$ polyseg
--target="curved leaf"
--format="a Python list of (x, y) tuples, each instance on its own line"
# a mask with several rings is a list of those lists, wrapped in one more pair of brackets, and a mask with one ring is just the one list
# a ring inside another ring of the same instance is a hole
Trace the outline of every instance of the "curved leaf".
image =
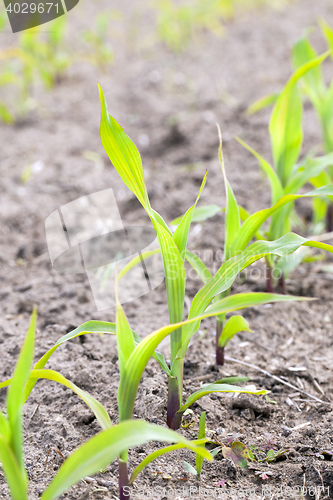
[[(237, 256), (234, 257), (223, 263), (213, 278), (205, 285), (199, 291), (195, 296), (192, 302), (189, 314), (189, 318), (193, 318), (200, 315), (208, 306), (214, 297), (227, 290), (231, 287), (238, 273), (250, 265), (263, 257), (270, 255), (276, 255), (282, 257), (289, 255), (296, 251), (301, 246), (312, 246), (333, 252), (333, 247), (327, 245), (328, 248), (318, 247), (318, 242), (311, 242), (293, 233), (285, 235), (276, 241), (267, 241), (261, 240), (252, 244)], [(192, 335), (196, 332), (200, 324), (200, 320), (188, 326), (184, 327), (184, 336), (183, 345), (176, 357), (184, 358), (185, 354)]]
[[(107, 412), (103, 406), (97, 400), (60, 374), (60, 373), (53, 370), (37, 369), (33, 369), (30, 373), (29, 380), (33, 381), (35, 386), (38, 379), (45, 379), (59, 383), (70, 389), (78, 395), (87, 405), (91, 409), (95, 415), (97, 420), (100, 424), (103, 429), (109, 428), (112, 424), (109, 416)], [(0, 387), (10, 386), (12, 382), (12, 379), (9, 379), (1, 384)]]
[(200, 453), (209, 460), (213, 460), (209, 453), (204, 447), (194, 444), (175, 432), (169, 429), (142, 421), (137, 420), (135, 421), (126, 421), (102, 432), (92, 438), (72, 454), (64, 463), (60, 468), (58, 473), (42, 496), (40, 500), (55, 500), (70, 487), (88, 475), (92, 475), (109, 464), (123, 452), (127, 450), (131, 447), (140, 446), (150, 441), (155, 441), (181, 443), (185, 447), (197, 453)]
[(219, 392), (224, 393), (240, 393), (258, 395), (263, 395), (268, 393), (269, 391), (263, 389), (259, 390), (251, 390), (244, 388), (231, 385), (223, 384), (218, 384), (214, 384), (206, 385), (188, 397), (184, 405), (182, 405), (178, 413), (183, 413), (187, 409), (199, 399), (206, 395), (213, 393)]
[(280, 94), (281, 93), (272, 93), (261, 98), (256, 101), (247, 108), (247, 113), (251, 115), (256, 113), (261, 110), (275, 103), (278, 98)]
[[(309, 300), (308, 298), (300, 297), (293, 297), (271, 294), (238, 294), (233, 296), (222, 299), (218, 301), (203, 313), (197, 316), (179, 323), (163, 327), (152, 333), (143, 339), (132, 353), (126, 364), (125, 373), (120, 382), (119, 389), (119, 397), (121, 397), (120, 420), (125, 420), (131, 418), (138, 387), (144, 370), (150, 358), (152, 353), (160, 342), (173, 331), (181, 326), (193, 323), (196, 328), (202, 319), (230, 312), (261, 303), (266, 303), (274, 301), (303, 300)], [(177, 354), (177, 359), (184, 358), (188, 344), (194, 332), (190, 331), (181, 349)]]
[[(211, 218), (225, 210), (214, 204), (209, 204), (211, 205), (207, 205), (195, 208), (192, 217), (192, 222), (203, 222), (210, 218)], [(181, 216), (171, 221), (170, 225), (178, 225), (181, 221), (183, 217), (184, 216)]]
[(227, 178), (224, 165), (222, 145), (222, 135), (220, 129), (218, 125), (219, 141), (219, 148), (218, 152), (219, 160), (224, 179), (226, 199), (225, 229), (224, 257), (226, 261), (230, 256), (230, 248), (234, 239), (238, 232), (240, 227), (240, 217), (238, 205), (234, 194), (230, 184)]
[(32, 314), (28, 331), (18, 359), (12, 379), (11, 385), (8, 391), (6, 403), (7, 409), (8, 420), (10, 428), (11, 434), (9, 445), (14, 454), (16, 460), (19, 466), (20, 473), (23, 478), (26, 475), (23, 458), (22, 441), (22, 408), (24, 401), (24, 389), (26, 382), (29, 378), (29, 374), (33, 360), (35, 335), (37, 316), (36, 308)]
[(299, 167), (296, 172), (292, 176), (289, 181), (285, 189), (285, 194), (289, 194), (296, 193), (302, 187), (312, 178), (314, 178), (320, 175), (324, 169), (333, 164), (333, 152), (324, 156), (315, 158), (307, 158)]
[(0, 460), (2, 468), (9, 486), (10, 491), (12, 500), (28, 500), (27, 493), (27, 479), (25, 474), (22, 474), (21, 468), (8, 442), (4, 437), (0, 435)]
[(99, 84), (100, 99), (101, 101), (101, 124), (100, 131), (102, 144), (112, 163), (118, 172), (123, 181), (126, 185), (136, 196), (142, 205), (145, 206), (145, 189), (144, 176), (141, 159), (140, 155), (135, 145), (132, 141), (125, 133), (123, 129), (117, 122), (108, 112), (105, 97), (102, 89)]
[(248, 323), (243, 317), (239, 315), (235, 315), (228, 319), (224, 326), (222, 333), (218, 341), (218, 347), (225, 347), (234, 336), (238, 333), (244, 331), (252, 332), (249, 327)]
[[(61, 345), (65, 342), (74, 338), (85, 334), (94, 333), (98, 333), (102, 334), (104, 333), (116, 335), (116, 326), (114, 323), (110, 323), (99, 321), (88, 321), (59, 339), (55, 345), (45, 353), (43, 357), (35, 364), (34, 369), (40, 369), (44, 368), (46, 364), (52, 355), (58, 348)], [(32, 379), (27, 382), (25, 392), (25, 401), (27, 400), (32, 390), (36, 383), (36, 380)], [(0, 388), (4, 386), (0, 383)]]
[[(129, 480), (129, 484), (132, 484), (137, 477), (144, 469), (147, 465), (156, 459), (165, 454), (185, 447), (181, 444), (174, 444), (157, 450), (148, 455), (133, 471), (131, 475)], [(208, 440), (204, 439), (199, 439), (191, 442), (198, 445), (204, 444)], [(197, 454), (200, 456), (202, 455)]]
[(287, 184), (291, 171), (299, 156), (301, 146), (303, 137), (302, 126), (302, 104), (296, 84), (300, 78), (304, 76), (306, 72), (318, 66), (329, 54), (329, 51), (322, 55), (308, 62), (299, 68), (292, 76), (279, 96), (273, 110), (270, 121), (269, 128), (271, 138), (274, 162), (276, 167), (277, 172), (283, 186)]

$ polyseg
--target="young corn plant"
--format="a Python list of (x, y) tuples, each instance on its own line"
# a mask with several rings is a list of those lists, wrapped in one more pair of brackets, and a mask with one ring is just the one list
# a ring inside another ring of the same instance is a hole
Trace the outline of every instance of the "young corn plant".
[(46, 34), (40, 33), (38, 29), (29, 30), (19, 35), (17, 45), (0, 51), (1, 74), (0, 79), (1, 98), (0, 105), (0, 119), (6, 123), (11, 124), (17, 120), (24, 118), (26, 114), (36, 107), (36, 101), (32, 95), (40, 83), (47, 89), (53, 88), (56, 83), (60, 81), (65, 72), (72, 63), (72, 59), (65, 45), (66, 15), (52, 21), (52, 30)]
[[(191, 396), (183, 406), (183, 368), (185, 355), (192, 337), (199, 328), (201, 319), (193, 320), (202, 315), (214, 316), (213, 311), (221, 310), (221, 315), (256, 305), (277, 301), (295, 300), (295, 297), (280, 296), (273, 294), (237, 294), (228, 298), (229, 291), (239, 272), (260, 258), (270, 255), (286, 256), (294, 252), (301, 246), (307, 244), (305, 239), (292, 234), (273, 242), (266, 241), (255, 243), (242, 252), (258, 230), (254, 226), (242, 232), (237, 225), (237, 220), (233, 221), (235, 214), (234, 209), (228, 211), (228, 234), (232, 235), (228, 241), (228, 258), (214, 277), (210, 276), (205, 285), (198, 292), (192, 301), (187, 322), (183, 323), (185, 288), (185, 257), (190, 258), (186, 248), (192, 216), (205, 182), (205, 177), (195, 204), (184, 214), (174, 234), (161, 216), (151, 207), (145, 183), (140, 154), (134, 144), (114, 118), (108, 113), (104, 94), (100, 88), (102, 109), (101, 124), (101, 139), (105, 150), (126, 186), (135, 194), (150, 218), (157, 235), (164, 266), (170, 323), (180, 325), (172, 331), (170, 337), (170, 368), (159, 360), (161, 366), (168, 376), (167, 422), (169, 427), (176, 429), (180, 426), (182, 413), (194, 402)], [(196, 399), (206, 394), (205, 390), (201, 390), (194, 394)], [(201, 263), (197, 260), (195, 266), (202, 268)], [(215, 385), (212, 389), (217, 392), (221, 389)], [(259, 221), (255, 219), (259, 228), (261, 219), (259, 214)], [(216, 304), (210, 305), (213, 300), (217, 300)], [(241, 243), (237, 238), (240, 232)], [(229, 387), (230, 391), (239, 389)], [(148, 257), (143, 253), (142, 258)]]
[[(328, 155), (333, 152), (333, 80), (327, 85), (324, 79), (320, 65), (319, 66), (313, 68), (302, 77), (300, 81), (300, 86), (302, 91), (310, 100), (317, 114), (322, 132), (324, 150)], [(297, 69), (301, 66), (313, 60), (317, 57), (316, 51), (309, 40), (308, 34), (304, 34), (296, 43), (292, 50), (292, 58), (293, 66)], [(333, 230), (333, 204), (327, 200), (316, 199), (314, 203), (314, 222), (318, 224), (326, 219), (326, 227), (329, 232)], [(324, 171), (310, 179), (315, 188), (333, 182), (333, 162), (331, 162)], [(328, 48), (333, 52), (333, 29), (322, 19), (319, 23), (328, 45)]]
[[(312, 171), (310, 166), (309, 169), (311, 176), (306, 179), (312, 183), (314, 187), (320, 187), (333, 182), (333, 164), (330, 156), (333, 151), (333, 134), (332, 130), (333, 120), (333, 80), (328, 84), (324, 81), (321, 65), (316, 63), (319, 56), (309, 40), (309, 32), (307, 31), (295, 44), (292, 50), (292, 61), (296, 74), (302, 73), (298, 79), (298, 85), (303, 95), (307, 96), (311, 102), (317, 114), (322, 132), (323, 142), (323, 147), (329, 161), (324, 168)], [(333, 206), (331, 200), (319, 197), (313, 200), (313, 218), (314, 228), (321, 230), (326, 226), (328, 232), (333, 231)], [(248, 110), (250, 114), (255, 112), (275, 102), (282, 95), (278, 93), (266, 96), (253, 104)], [(324, 21), (320, 19), (319, 23), (332, 57), (333, 43), (333, 29)], [(309, 165), (311, 166), (313, 160), (310, 156), (300, 163), (300, 167), (306, 171)], [(300, 96), (296, 87), (294, 92), (297, 97), (299, 114), (301, 115)], [(309, 68), (303, 73), (302, 68)]]
[(105, 71), (109, 68), (110, 64), (114, 61), (114, 51), (109, 42), (109, 37), (110, 21), (121, 18), (121, 14), (118, 10), (114, 9), (113, 10), (100, 13), (96, 18), (94, 27), (92, 30), (88, 30), (83, 33), (83, 39), (89, 47), (89, 51), (85, 57), (95, 66)]
[[(146, 353), (132, 356), (133, 337), (122, 309), (117, 305), (118, 350), (121, 382), (118, 395), (120, 424), (112, 426), (108, 413), (101, 404), (88, 394), (81, 390), (57, 372), (43, 369), (45, 362), (38, 362), (33, 370), (29, 370), (33, 360), (34, 343), (36, 323), (36, 311), (33, 313), (29, 329), (12, 379), (1, 384), (0, 387), (9, 386), (6, 403), (7, 416), (0, 411), (0, 461), (8, 483), (12, 500), (28, 500), (28, 483), (24, 463), (22, 443), (22, 407), (38, 379), (42, 378), (58, 382), (71, 389), (79, 395), (93, 411), (103, 430), (79, 448), (66, 460), (49, 486), (42, 494), (42, 500), (52, 500), (57, 498), (69, 488), (88, 475), (96, 473), (118, 457), (119, 463), (119, 488), (120, 500), (129, 499), (131, 494), (129, 486), (146, 466), (161, 455), (177, 449), (188, 448), (204, 459), (212, 460), (210, 454), (204, 447), (205, 439), (189, 441), (172, 430), (140, 420), (132, 420), (132, 415), (135, 396), (144, 367), (145, 360), (150, 358), (151, 344), (156, 345), (161, 332), (146, 344), (141, 346)], [(147, 456), (134, 470), (129, 480), (127, 473), (127, 462), (128, 448), (143, 445), (149, 441), (175, 443)], [(130, 377), (129, 358), (135, 373), (134, 379)], [(48, 357), (66, 340), (62, 339), (60, 343), (48, 353)], [(82, 330), (77, 336), (86, 332)], [(132, 383), (131, 388), (126, 383)], [(165, 328), (169, 333), (170, 327)]]
[[(280, 204), (279, 208), (272, 213), (271, 221), (264, 234), (259, 231), (258, 238), (274, 240), (291, 231), (293, 220), (297, 220), (297, 216), (294, 210), (294, 202), (296, 198), (292, 199), (306, 184), (317, 178), (324, 179), (325, 182), (315, 184), (315, 187), (321, 188), (306, 194), (315, 198), (315, 203), (323, 203), (323, 199), (328, 200), (331, 195), (331, 181), (325, 174), (325, 170), (331, 166), (333, 161), (332, 151), (321, 157), (307, 157), (299, 162), (303, 137), (302, 120), (302, 103), (298, 85), (299, 80), (310, 78), (311, 73), (320, 71), (320, 64), (329, 54), (328, 52), (301, 65), (292, 76), (276, 100), (271, 116), (269, 128), (274, 166), (270, 164), (242, 140), (237, 138), (240, 143), (257, 158), (260, 166), (267, 176), (271, 188), (273, 208)], [(305, 252), (299, 252), (297, 259), (293, 257), (277, 261), (271, 257), (266, 258), (268, 271), (267, 282), (267, 288), (270, 292), (274, 289), (277, 279), (283, 291), (285, 278), (306, 256)], [(244, 220), (248, 215), (243, 209), (241, 215)]]
[[(187, 250), (185, 255), (188, 261), (205, 284), (195, 297), (191, 306), (189, 317), (191, 317), (192, 311), (196, 311), (201, 300), (205, 302), (207, 292), (210, 300), (220, 300), (229, 296), (231, 292), (231, 287), (239, 272), (263, 257), (278, 266), (292, 258), (297, 261), (296, 251), (304, 247), (314, 247), (333, 253), (333, 247), (323, 243), (305, 239), (293, 233), (288, 233), (277, 239), (271, 241), (261, 231), (262, 226), (268, 218), (272, 217), (287, 205), (300, 198), (327, 195), (333, 195), (333, 185), (326, 186), (302, 195), (285, 194), (270, 208), (258, 211), (251, 215), (239, 206), (226, 175), (223, 158), (221, 134), (219, 130), (220, 137), (219, 158), (224, 179), (226, 197), (224, 247), (224, 262), (214, 277), (199, 257)], [(241, 316), (232, 316), (228, 321), (225, 314), (217, 316), (216, 335), (216, 364), (220, 365), (224, 364), (225, 349), (231, 339), (240, 331), (250, 331), (247, 321)], [(209, 206), (200, 211), (198, 219), (203, 220), (210, 217), (216, 211), (214, 206)], [(248, 307), (260, 304), (262, 299), (261, 295), (248, 293)], [(271, 302), (283, 300), (282, 296), (269, 293), (264, 295), (271, 296)], [(257, 239), (256, 243), (249, 244), (253, 238)], [(180, 217), (172, 223), (180, 223)], [(230, 301), (237, 296), (229, 297)], [(288, 301), (291, 297), (285, 296)], [(295, 301), (300, 299), (294, 296)], [(273, 173), (273, 168), (268, 171)], [(278, 219), (278, 223), (284, 223)]]

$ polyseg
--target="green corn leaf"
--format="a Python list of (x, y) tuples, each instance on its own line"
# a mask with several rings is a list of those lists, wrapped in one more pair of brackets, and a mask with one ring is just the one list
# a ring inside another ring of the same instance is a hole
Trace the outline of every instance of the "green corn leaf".
[(117, 340), (119, 364), (120, 378), (123, 375), (127, 361), (135, 348), (135, 344), (131, 329), (125, 314), (122, 308), (119, 303), (117, 298), (116, 316)]
[(184, 467), (185, 471), (193, 475), (197, 476), (197, 472), (195, 468), (190, 464), (188, 462), (184, 461)]
[(15, 455), (8, 442), (1, 434), (0, 437), (0, 460), (3, 471), (6, 477), (7, 482), (11, 493), (11, 500), (28, 500), (27, 493), (27, 480), (25, 474), (22, 474), (21, 467), (16, 459)]
[[(321, 68), (319, 65), (314, 67), (305, 73), (301, 80), (301, 83), (304, 89), (316, 107), (320, 109), (320, 101), (325, 95), (325, 88)], [(296, 70), (317, 57), (317, 53), (309, 41), (306, 35), (297, 41), (292, 50), (292, 59), (293, 65)]]
[[(183, 260), (178, 248), (173, 239), (163, 227), (153, 222), (158, 238), (164, 265), (168, 302), (170, 323), (179, 323), (183, 317), (185, 294), (185, 269)], [(173, 332), (171, 339), (171, 359), (173, 359), (182, 343), (182, 330), (181, 328)]]
[[(199, 427), (198, 439), (202, 439), (206, 437), (206, 428), (205, 430), (206, 422), (206, 411), (202, 412), (200, 416)], [(201, 470), (202, 472), (203, 460), (204, 460), (202, 456), (198, 454), (196, 454), (196, 470), (198, 478), (200, 478)]]
[[(193, 323), (198, 327), (202, 319), (238, 310), (253, 305), (275, 301), (302, 300), (310, 300), (303, 297), (292, 297), (270, 294), (238, 294), (218, 301), (206, 311), (200, 315), (179, 323), (163, 327), (144, 338), (138, 345), (132, 353), (126, 364), (124, 376), (121, 379), (118, 393), (121, 400), (119, 417), (121, 421), (131, 418), (138, 387), (143, 372), (152, 354), (161, 341), (172, 332), (181, 326)], [(177, 354), (177, 359), (184, 358), (188, 344), (193, 333), (190, 331), (185, 343)], [(302, 238), (303, 242), (307, 240)], [(252, 295), (254, 297), (247, 297)]]
[(203, 282), (203, 283), (207, 283), (212, 277), (212, 274), (200, 258), (196, 255), (187, 250), (186, 253), (186, 259), (192, 267), (197, 273), (200, 278)]
[(263, 158), (251, 147), (239, 138), (235, 137), (237, 141), (256, 157), (262, 169), (265, 173), (270, 183), (272, 194), (272, 204), (276, 203), (284, 194), (284, 190), (280, 180), (276, 172), (272, 166)]
[(11, 438), (9, 444), (13, 452), (21, 474), (22, 478), (26, 475), (23, 458), (22, 439), (22, 408), (24, 401), (24, 388), (27, 381), (33, 360), (37, 313), (34, 308), (31, 319), (26, 338), (20, 352), (19, 358), (15, 368), (14, 374), (12, 378), (12, 382), (7, 394), (7, 399), (6, 403), (8, 419), (11, 431)]
[(61, 467), (58, 473), (42, 496), (40, 500), (55, 500), (70, 487), (88, 475), (90, 476), (105, 467), (122, 453), (131, 447), (140, 446), (150, 441), (154, 441), (176, 443), (181, 443), (185, 447), (197, 453), (200, 453), (209, 460), (213, 460), (209, 453), (203, 446), (199, 446), (190, 441), (186, 440), (184, 437), (169, 429), (142, 421), (137, 420), (135, 421), (126, 421), (102, 432), (92, 438), (72, 454), (64, 463)]
[(226, 200), (225, 230), (224, 260), (227, 260), (230, 256), (229, 252), (233, 241), (239, 230), (240, 226), (240, 218), (238, 206), (237, 202), (230, 184), (227, 178), (224, 165), (222, 145), (222, 136), (220, 128), (218, 127), (219, 138), (220, 142), (219, 147), (219, 159), (224, 179), (225, 186)]
[(142, 205), (145, 206), (145, 189), (144, 176), (140, 154), (131, 139), (127, 136), (122, 128), (108, 112), (105, 97), (102, 88), (99, 86), (100, 97), (101, 101), (101, 140), (104, 148), (114, 166), (125, 184), (136, 196)]
[[(218, 206), (214, 204), (204, 206), (200, 207), (196, 207), (193, 212), (192, 218), (192, 222), (203, 222), (213, 217), (224, 210)], [(183, 217), (184, 216), (181, 216), (171, 221), (171, 223), (169, 224), (173, 225), (178, 226), (181, 221)]]
[(324, 196), (333, 196), (333, 185), (329, 186), (324, 186), (315, 190), (302, 195), (291, 195), (291, 194), (283, 196), (273, 207), (256, 212), (245, 220), (233, 242), (230, 254), (235, 255), (239, 252), (243, 251), (259, 229), (266, 220), (285, 205), (303, 197)]
[[(239, 210), (242, 223), (243, 222), (248, 219), (251, 215), (247, 210), (240, 206), (239, 205)], [(257, 231), (254, 236), (256, 240), (266, 240), (266, 239), (263, 234), (259, 231)]]
[[(311, 242), (293, 233), (285, 235), (276, 241), (266, 241), (262, 240), (255, 242), (238, 255), (223, 263), (212, 280), (202, 287), (193, 299), (189, 313), (189, 319), (201, 315), (206, 309), (214, 297), (222, 293), (230, 288), (239, 272), (258, 260), (269, 255), (275, 255), (282, 257), (294, 253), (301, 245), (318, 247), (318, 243), (322, 249), (324, 244), (316, 242)], [(184, 358), (189, 343), (192, 336), (200, 326), (200, 320), (185, 327), (183, 333), (183, 345), (177, 355), (177, 358)], [(333, 252), (333, 247), (327, 245), (326, 251)], [(222, 311), (226, 313), (232, 311)]]
[(319, 22), (322, 32), (332, 53), (333, 53), (333, 29), (326, 23), (324, 19), (320, 19)]
[(249, 327), (248, 323), (243, 317), (239, 315), (235, 315), (230, 318), (225, 324), (221, 335), (218, 341), (218, 347), (225, 347), (234, 336), (238, 333), (244, 331), (252, 332)]
[[(102, 114), (101, 115), (101, 137), (102, 143), (110, 159), (124, 182), (137, 197), (150, 217), (157, 235), (163, 260), (168, 301), (170, 323), (182, 321), (183, 314), (185, 293), (185, 271), (183, 258), (170, 230), (160, 215), (151, 208), (144, 180), (143, 170), (140, 155), (136, 147), (117, 122), (108, 114), (106, 101), (102, 90), (99, 86), (100, 93)], [(181, 329), (172, 333), (171, 342), (171, 359), (176, 354), (182, 342), (182, 333)], [(180, 228), (178, 242), (183, 247), (186, 233), (185, 228)]]
[(180, 444), (174, 444), (176, 445), (172, 445), (165, 447), (161, 448), (150, 454), (134, 469), (131, 475), (129, 480), (129, 484), (132, 484), (139, 474), (144, 470), (146, 466), (154, 460), (167, 453), (183, 448), (184, 447)]
[(290, 273), (291, 272), (298, 267), (298, 265), (302, 262), (304, 262), (308, 253), (308, 249), (305, 247), (301, 247), (293, 254), (289, 256), (283, 257), (280, 259), (276, 265), (280, 271), (284, 275), (286, 279)]
[[(107, 412), (101, 404), (97, 400), (68, 380), (59, 373), (53, 370), (37, 369), (33, 369), (30, 373), (29, 378), (27, 384), (31, 384), (33, 381), (33, 387), (35, 386), (38, 379), (45, 379), (59, 383), (70, 389), (78, 395), (87, 405), (91, 409), (95, 415), (97, 420), (100, 424), (103, 429), (105, 429), (111, 426), (111, 422)], [(0, 384), (0, 388), (6, 387), (11, 385), (13, 379), (10, 379)]]
[[(65, 342), (82, 335), (95, 333), (116, 335), (116, 324), (107, 322), (93, 320), (85, 323), (71, 332), (60, 338), (57, 342), (34, 366), (35, 369), (43, 369), (53, 353), (57, 350), (57, 348)], [(163, 370), (170, 376), (170, 370), (163, 355), (156, 351), (153, 354), (153, 358), (158, 362)], [(25, 401), (27, 400), (32, 390), (36, 383), (36, 379), (29, 379), (27, 383), (25, 391)], [(137, 333), (132, 330), (132, 334), (137, 345), (142, 339)], [(0, 383), (0, 388), (10, 385), (10, 381)]]
[(103, 405), (90, 395), (78, 387), (59, 373), (53, 370), (49, 370), (33, 369), (30, 374), (30, 378), (36, 380), (41, 379), (45, 379), (56, 382), (70, 389), (78, 395), (87, 405), (92, 411), (95, 415), (97, 420), (103, 429), (108, 429), (112, 424), (109, 416)]
[(246, 382), (250, 380), (250, 378), (248, 377), (237, 376), (233, 377), (227, 377), (223, 379), (221, 379), (213, 383), (220, 384), (233, 384)]
[(10, 110), (4, 103), (0, 101), (0, 119), (5, 123), (10, 125), (14, 123), (15, 122), (15, 118), (13, 114), (12, 114)]
[(306, 158), (299, 166), (295, 173), (291, 177), (285, 189), (285, 194), (290, 194), (297, 193), (298, 190), (306, 184), (309, 180), (318, 176), (322, 173), (324, 169), (333, 164), (333, 152), (324, 156), (315, 158)]
[(277, 172), (283, 186), (287, 184), (291, 171), (299, 156), (303, 137), (302, 126), (302, 104), (296, 84), (300, 78), (304, 76), (306, 72), (316, 67), (328, 56), (329, 52), (326, 53), (314, 59), (300, 67), (292, 76), (281, 93), (274, 107), (271, 118), (269, 128), (271, 138), (274, 162), (276, 167)]
[[(110, 323), (99, 321), (88, 321), (83, 324), (71, 332), (60, 338), (54, 346), (46, 352), (42, 358), (35, 364), (34, 369), (43, 369), (50, 358), (55, 351), (65, 342), (79, 336), (92, 333), (107, 334), (111, 334), (116, 335), (116, 326), (114, 323)], [(36, 383), (36, 379), (31, 379), (26, 383), (25, 396), (25, 401), (27, 400), (32, 390)], [(0, 384), (0, 388), (5, 385)]]
[(263, 389), (259, 390), (252, 390), (244, 388), (226, 384), (211, 384), (204, 386), (200, 389), (189, 396), (184, 405), (181, 406), (179, 413), (182, 413), (192, 405), (199, 399), (209, 394), (214, 393), (238, 393), (258, 395), (263, 395), (268, 393), (269, 391)]
[(133, 268), (137, 265), (142, 263), (142, 259), (148, 259), (148, 258), (161, 252), (160, 248), (157, 249), (144, 252), (142, 252), (139, 256), (135, 257), (125, 266), (120, 270), (118, 276), (118, 280), (119, 280), (125, 275)]
[[(241, 293), (232, 295), (220, 300), (216, 302), (206, 309), (205, 313), (211, 314), (215, 312), (221, 311), (221, 308), (234, 311), (246, 308), (270, 303), (291, 301), (300, 300), (315, 300), (310, 298), (284, 295), (274, 294), (262, 292), (252, 292), (250, 293)], [(244, 323), (242, 327), (247, 327)]]
[[(146, 457), (133, 471), (129, 480), (129, 484), (132, 484), (139, 474), (144, 470), (147, 465), (156, 459), (165, 454), (176, 450), (184, 448), (183, 444), (176, 444), (161, 448), (153, 452)], [(201, 445), (208, 441), (205, 439), (197, 440), (191, 442), (194, 444)]]
[(0, 410), (0, 436), (2, 436), (6, 441), (7, 439), (8, 443), (11, 437), (11, 431), (10, 426), (8, 420)]
[(186, 212), (179, 224), (173, 236), (173, 238), (179, 250), (180, 254), (184, 261), (185, 257), (186, 249), (188, 238), (189, 231), (193, 216), (194, 211), (196, 207), (197, 202), (198, 202), (203, 189), (206, 183), (207, 173), (206, 172), (200, 188), (199, 193), (196, 200), (194, 205)]
[(247, 113), (251, 115), (256, 113), (261, 110), (275, 103), (278, 98), (280, 94), (281, 93), (272, 93), (256, 101), (247, 108)]

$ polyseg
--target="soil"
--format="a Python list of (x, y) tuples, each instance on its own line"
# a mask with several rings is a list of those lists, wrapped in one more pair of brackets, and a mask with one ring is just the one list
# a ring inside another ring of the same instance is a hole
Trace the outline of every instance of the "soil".
[[(1, 379), (10, 378), (25, 335), (33, 305), (38, 306), (38, 326), (35, 352), (37, 361), (60, 337), (89, 319), (115, 320), (114, 309), (97, 312), (86, 275), (59, 275), (51, 267), (43, 225), (48, 215), (59, 207), (78, 198), (109, 187), (113, 188), (124, 223), (148, 222), (134, 197), (124, 186), (104, 153), (99, 137), (99, 103), (96, 83), (99, 79), (107, 97), (110, 113), (119, 121), (141, 150), (151, 204), (168, 222), (186, 211), (195, 199), (206, 168), (209, 176), (199, 204), (215, 203), (224, 207), (224, 188), (218, 160), (216, 122), (222, 126), (227, 173), (239, 203), (251, 212), (269, 206), (271, 196), (254, 158), (232, 138), (237, 134), (270, 160), (270, 145), (267, 129), (269, 109), (250, 117), (243, 112), (255, 100), (282, 87), (290, 74), (290, 49), (297, 38), (320, 17), (333, 24), (333, 5), (327, 0), (298, 0), (279, 10), (264, 8), (241, 14), (227, 25), (223, 38), (208, 33), (183, 54), (172, 54), (158, 42), (138, 44), (150, 24), (149, 16), (141, 18), (137, 39), (119, 36), (115, 41), (116, 62), (104, 74), (88, 63), (76, 63), (51, 93), (39, 91), (40, 108), (13, 128), (0, 123), (1, 142), (0, 307)], [(248, 375), (253, 386), (270, 389), (269, 399), (244, 397), (235, 399), (224, 395), (208, 395), (193, 406), (192, 425), (181, 431), (188, 437), (196, 437), (201, 410), (207, 411), (207, 434), (225, 444), (233, 433), (247, 446), (264, 446), (266, 433), (271, 434), (279, 449), (288, 450), (270, 464), (261, 464), (260, 468), (273, 474), (264, 481), (251, 469), (240, 469), (219, 453), (213, 463), (204, 463), (200, 481), (184, 470), (184, 460), (195, 466), (195, 455), (181, 450), (154, 462), (135, 480), (132, 498), (230, 498), (302, 498), (295, 488), (305, 487), (303, 498), (333, 498), (333, 416), (330, 403), (333, 397), (332, 278), (323, 261), (299, 266), (287, 282), (287, 293), (318, 297), (316, 302), (297, 302), (256, 307), (244, 312), (253, 332), (238, 334), (227, 348), (226, 356), (261, 368), (298, 387), (297, 391), (254, 369), (229, 360), (219, 369), (214, 364), (214, 320), (204, 320), (189, 349), (185, 365), (185, 397), (198, 388), (202, 379), (210, 382), (227, 375)], [(101, 429), (81, 400), (64, 387), (45, 381), (39, 381), (24, 407), (24, 437), (25, 461), (30, 481), (29, 500), (37, 500), (66, 456)], [(115, 340), (108, 336), (87, 336), (64, 344), (52, 357), (47, 367), (57, 370), (98, 399), (106, 407), (114, 424), (117, 420), (118, 365)], [(141, 381), (134, 416), (162, 425), (166, 419), (167, 379), (154, 361), (150, 362)], [(164, 283), (153, 292), (123, 306), (131, 325), (142, 337), (168, 322)], [(189, 248), (198, 251), (212, 269), (217, 269), (223, 243), (223, 215), (218, 215), (203, 225), (194, 224)], [(65, 499), (117, 499), (117, 465), (115, 461), (91, 483), (83, 481), (61, 496)], [(109, 5), (103, 0), (74, 10), (69, 20), (73, 32), (88, 27), (91, 18)], [(262, 262), (252, 272), (240, 277), (233, 291), (258, 291), (266, 289)], [(306, 105), (304, 154), (322, 141), (317, 121), (312, 108)], [(136, 466), (146, 454), (160, 446), (154, 443), (130, 451), (130, 467)], [(20, 179), (26, 165), (43, 161), (43, 168), (23, 184)], [(0, 499), (10, 499), (2, 471), (0, 472)], [(326, 48), (318, 29), (311, 36), (319, 52)], [(186, 296), (191, 299), (201, 283), (189, 279)], [(298, 204), (299, 214), (306, 219), (309, 209), (308, 204)], [(98, 153), (100, 161), (94, 162), (87, 158), (86, 150)], [(0, 390), (0, 406), (4, 410), (6, 391)], [(302, 390), (318, 398), (322, 403), (303, 395)], [(168, 358), (167, 341), (160, 348)], [(330, 63), (324, 66), (329, 78)]]

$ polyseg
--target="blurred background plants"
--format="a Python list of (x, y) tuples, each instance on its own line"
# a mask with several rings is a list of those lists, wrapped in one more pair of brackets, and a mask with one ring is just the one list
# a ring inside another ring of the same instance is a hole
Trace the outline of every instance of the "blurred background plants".
[[(265, 5), (275, 8), (283, 8), (290, 0), (276, 0), (272, 3), (267, 0), (208, 0), (204, 2), (198, 0), (190, 1), (160, 0), (152, 5), (148, 0), (130, 14), (120, 9), (110, 8), (104, 10), (91, 20), (91, 26), (78, 36), (73, 33), (68, 33), (68, 16), (61, 17), (41, 27), (32, 29), (17, 35), (12, 46), (0, 49), (0, 120), (8, 124), (23, 120), (31, 111), (39, 109), (41, 94), (40, 89), (50, 90), (68, 75), (68, 70), (75, 64), (86, 61), (92, 64), (100, 71), (105, 72), (110, 68), (117, 54), (117, 47), (126, 47), (135, 51), (146, 49), (160, 42), (173, 52), (181, 52), (197, 39), (201, 42), (205, 34), (210, 33), (220, 37), (223, 33), (225, 24), (243, 11)], [(152, 16), (150, 33), (141, 33), (141, 20), (143, 16)], [(8, 20), (4, 9), (0, 14), (0, 33), (8, 28)]]

